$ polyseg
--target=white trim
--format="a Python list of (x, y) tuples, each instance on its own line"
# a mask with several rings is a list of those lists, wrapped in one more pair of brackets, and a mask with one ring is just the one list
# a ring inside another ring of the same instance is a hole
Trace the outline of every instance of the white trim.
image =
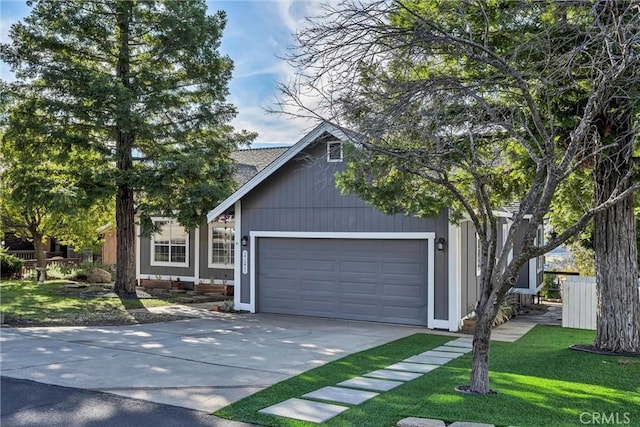
[[(210, 279), (206, 279), (198, 278), (194, 276), (176, 275), (162, 275), (156, 274), (146, 273), (140, 275), (139, 280), (157, 280), (170, 281), (179, 279), (184, 282), (193, 282), (195, 286), (195, 284), (210, 284), (212, 283)], [(214, 279), (213, 284), (230, 285), (234, 285), (234, 281), (230, 280), (218, 279)]]
[[(545, 243), (544, 226), (543, 224), (540, 224), (536, 230), (536, 245), (539, 247), (544, 246)], [(538, 273), (542, 271), (543, 271), (544, 267), (544, 255), (541, 255), (535, 258), (534, 257), (536, 264)], [(542, 258), (543, 262), (538, 262)], [(538, 239), (538, 237), (542, 237), (542, 239)], [(537, 275), (536, 277), (536, 281), (535, 281), (537, 284)], [(542, 242), (539, 241), (542, 240)]]
[(152, 222), (159, 221), (167, 221), (170, 223), (174, 223), (184, 228), (186, 233), (185, 252), (185, 262), (155, 261), (154, 257), (155, 253), (154, 246), (154, 237), (155, 233), (150, 236), (150, 266), (153, 267), (157, 266), (172, 267), (181, 267), (179, 268), (189, 267), (190, 243), (190, 234), (191, 232), (178, 223), (174, 218), (164, 217), (151, 217)]
[(301, 232), (279, 231), (250, 231), (250, 237), (271, 237), (294, 238), (340, 239), (379, 239), (398, 240), (411, 239), (418, 240), (435, 239), (435, 232), (346, 232)]
[(476, 277), (480, 277), (481, 275), (481, 251), (482, 253), (481, 246), (479, 236), (476, 230), (475, 235), (475, 261)]
[(448, 329), (455, 332), (459, 330), (461, 325), (461, 270), (462, 266), (461, 237), (461, 226), (449, 222), (448, 229), (448, 292), (449, 305), (448, 303), (449, 322)]
[[(207, 253), (207, 265), (209, 269), (235, 269), (235, 259), (237, 254), (235, 242), (236, 240), (236, 226), (237, 222), (222, 223), (222, 222), (215, 221), (208, 223), (207, 232), (207, 244), (208, 248)], [(225, 264), (217, 263), (212, 263), (212, 228), (228, 228), (232, 229), (234, 234), (234, 238), (231, 243), (231, 248), (233, 252), (234, 259), (234, 263)]]
[[(327, 162), (343, 162), (343, 146), (342, 141), (337, 141), (333, 140), (335, 141), (327, 141), (326, 146), (327, 152), (326, 156)], [(340, 154), (339, 158), (333, 159), (331, 157), (331, 152), (330, 148), (332, 144), (339, 144), (340, 148), (339, 154)]]
[(194, 230), (195, 235), (194, 236), (194, 246), (195, 244), (194, 251), (194, 282), (198, 283), (200, 274), (199, 270), (200, 266), (200, 227), (197, 226)]
[(391, 232), (332, 232), (328, 233), (320, 232), (299, 232), (277, 231), (251, 231), (249, 235), (250, 241), (250, 259), (249, 263), (250, 287), (250, 303), (242, 305), (251, 312), (255, 314), (256, 306), (256, 261), (256, 238), (283, 238), (326, 239), (359, 239), (363, 240), (370, 239), (407, 240), (427, 240), (428, 247), (427, 256), (427, 328), (450, 329), (450, 321), (435, 319), (434, 314), (435, 302), (434, 298), (435, 276), (435, 247), (434, 242), (436, 236), (434, 232), (418, 232), (414, 233), (406, 232), (395, 233)]
[(349, 140), (348, 136), (337, 127), (327, 122), (323, 122), (306, 135), (279, 157), (242, 186), (235, 192), (207, 214), (207, 221), (211, 222), (217, 217), (225, 212), (239, 200), (305, 148), (318, 139), (323, 133), (327, 132), (331, 134), (337, 139), (341, 141)]
[[(136, 280), (139, 286), (139, 282), (141, 271), (141, 255), (140, 257), (141, 249), (141, 243), (140, 228), (139, 224), (135, 224), (134, 228), (136, 235), (136, 248), (135, 252), (136, 262)], [(116, 254), (117, 256), (117, 249)], [(117, 263), (117, 258), (116, 261)]]
[(250, 232), (249, 236), (250, 254), (249, 258), (250, 294), (249, 303), (243, 304), (248, 307), (248, 310), (252, 313), (256, 313), (256, 303), (255, 298), (256, 292), (255, 288), (256, 278), (256, 262), (252, 261), (256, 258), (256, 240), (257, 234), (260, 238), (260, 232)]
[(241, 302), (242, 277), (241, 273), (242, 251), (243, 249), (241, 245), (242, 232), (241, 223), (242, 225), (241, 202), (239, 199), (235, 204), (234, 214), (235, 220), (234, 249), (235, 247), (234, 262), (234, 281), (237, 280), (238, 286), (234, 286), (234, 308), (240, 310), (249, 310), (251, 308)]
[(537, 263), (535, 258), (529, 260), (528, 264), (529, 264), (529, 285), (526, 290), (527, 290), (531, 291), (532, 287), (536, 287), (537, 270), (536, 265)]

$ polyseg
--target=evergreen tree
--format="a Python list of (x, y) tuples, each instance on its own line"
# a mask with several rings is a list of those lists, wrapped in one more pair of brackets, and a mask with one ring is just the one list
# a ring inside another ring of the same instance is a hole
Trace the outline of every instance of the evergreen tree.
[(117, 265), (115, 290), (120, 294), (135, 293), (135, 222), (137, 218), (145, 235), (152, 231), (150, 218), (152, 214), (173, 216), (190, 229), (200, 223), (209, 209), (229, 194), (233, 186), (231, 154), (238, 144), (250, 141), (255, 135), (245, 132), (236, 133), (227, 123), (236, 115), (236, 109), (225, 101), (233, 62), (218, 51), (226, 19), (223, 11), (208, 15), (204, 1), (71, 0), (67, 1), (40, 0), (32, 2), (32, 12), (23, 22), (13, 25), (10, 31), (11, 43), (0, 46), (0, 58), (11, 66), (18, 80), (10, 88), (18, 99), (29, 97), (37, 99), (37, 108), (51, 118), (46, 134), (51, 143), (72, 147), (76, 145), (102, 153), (104, 164), (109, 166), (108, 178), (114, 189), (116, 210)]

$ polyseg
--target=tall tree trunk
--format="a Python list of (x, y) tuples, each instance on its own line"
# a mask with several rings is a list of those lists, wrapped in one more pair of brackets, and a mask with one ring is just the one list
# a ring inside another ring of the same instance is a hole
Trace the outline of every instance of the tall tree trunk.
[(34, 247), (35, 251), (36, 261), (36, 276), (38, 282), (44, 282), (46, 279), (46, 267), (47, 263), (46, 258), (46, 254), (44, 248), (44, 238), (43, 234), (37, 232), (32, 230), (31, 233), (33, 240)]
[(472, 366), (470, 382), (470, 391), (474, 393), (483, 394), (487, 394), (491, 392), (489, 385), (489, 357), (490, 339), (494, 318), (491, 314), (489, 304), (478, 304), (476, 312), (476, 322), (473, 341), (473, 347)]
[[(596, 335), (594, 345), (597, 349), (616, 352), (640, 352), (640, 310), (637, 265), (637, 248), (634, 209), (634, 198), (632, 194), (619, 203), (594, 216), (594, 230), (597, 306)], [(600, 134), (606, 144), (613, 141), (612, 135), (617, 138), (617, 146), (600, 156), (594, 167), (595, 194), (596, 204), (606, 201), (632, 166), (632, 153), (634, 134), (626, 131), (631, 129), (631, 119), (629, 114), (623, 114), (608, 121), (603, 119), (604, 126), (600, 126)]]
[[(135, 135), (132, 117), (132, 110), (129, 98), (126, 94), (121, 101), (125, 108), (120, 108), (116, 115), (116, 153), (119, 178), (117, 185), (116, 206), (116, 237), (117, 245), (116, 254), (117, 262), (116, 271), (115, 292), (120, 295), (126, 295), (135, 294), (136, 277), (135, 262), (135, 215), (134, 194), (129, 177), (129, 171), (133, 168), (132, 153)], [(129, 23), (130, 25), (132, 3), (128, 1), (120, 1), (116, 4), (119, 51), (116, 75), (123, 87), (131, 91), (130, 72)]]

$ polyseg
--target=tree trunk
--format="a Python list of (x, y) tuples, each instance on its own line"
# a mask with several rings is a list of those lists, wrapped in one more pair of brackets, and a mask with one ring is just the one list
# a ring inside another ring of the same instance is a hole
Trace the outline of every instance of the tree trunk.
[[(595, 240), (597, 311), (595, 347), (600, 350), (618, 352), (640, 352), (640, 309), (637, 270), (637, 253), (633, 197), (629, 197), (594, 217), (595, 233)], [(598, 172), (606, 177), (606, 165), (601, 165)], [(611, 169), (608, 175), (610, 179), (616, 173)], [(606, 196), (602, 193), (600, 200)]]
[(46, 279), (46, 267), (47, 263), (46, 258), (46, 254), (44, 250), (44, 237), (41, 233), (33, 232), (32, 230), (32, 235), (35, 252), (36, 260), (36, 272), (37, 281), (43, 283)]
[[(135, 132), (132, 117), (131, 100), (127, 97), (118, 101), (119, 111), (116, 118), (116, 154), (119, 179), (117, 184), (116, 207), (116, 255), (117, 261), (114, 291), (119, 295), (128, 295), (135, 294), (136, 277), (135, 254), (135, 215), (134, 194), (129, 177), (133, 165), (132, 152), (135, 139)], [(123, 87), (131, 90), (130, 71), (129, 27), (132, 3), (128, 1), (121, 1), (116, 4), (119, 49), (116, 75)]]
[(481, 308), (479, 304), (476, 313), (476, 323), (473, 341), (473, 349), (472, 366), (469, 391), (474, 393), (483, 394), (489, 394), (491, 391), (489, 387), (489, 352), (491, 332), (494, 318), (489, 311), (488, 303)]
[[(640, 352), (640, 311), (637, 266), (637, 248), (634, 211), (634, 197), (632, 195), (602, 212), (594, 216), (594, 235), (597, 306), (596, 335), (594, 345), (598, 350), (618, 352)], [(611, 153), (602, 154), (596, 162), (594, 169), (595, 193), (596, 205), (605, 201), (612, 195), (615, 188), (632, 166), (632, 152), (634, 133), (625, 131), (631, 128), (630, 117), (616, 117), (609, 122), (610, 126), (602, 126), (600, 132), (604, 142), (611, 142), (611, 134), (618, 137), (617, 146), (613, 148)]]

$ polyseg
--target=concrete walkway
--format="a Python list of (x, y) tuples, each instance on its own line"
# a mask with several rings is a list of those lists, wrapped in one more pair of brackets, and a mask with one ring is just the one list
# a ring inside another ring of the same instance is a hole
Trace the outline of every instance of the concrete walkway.
[(561, 326), (562, 322), (562, 304), (558, 303), (545, 303), (549, 309), (546, 313), (539, 315), (520, 315), (509, 321), (493, 329), (491, 339), (495, 341), (510, 342), (515, 342), (535, 326), (541, 324)]

